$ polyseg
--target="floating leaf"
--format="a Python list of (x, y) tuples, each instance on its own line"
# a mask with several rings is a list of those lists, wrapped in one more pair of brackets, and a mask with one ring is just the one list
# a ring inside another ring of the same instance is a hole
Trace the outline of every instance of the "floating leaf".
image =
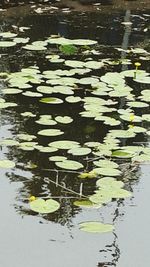
[(91, 233), (103, 233), (112, 232), (114, 230), (114, 226), (110, 224), (105, 224), (98, 222), (93, 221), (89, 222), (86, 222), (78, 224), (80, 225), (80, 230)]
[(147, 130), (145, 128), (138, 126), (135, 126), (131, 127), (132, 131), (136, 133), (145, 133)]
[(112, 152), (112, 157), (123, 158), (131, 158), (135, 155), (133, 153), (120, 150), (117, 150)]
[(56, 211), (60, 208), (60, 206), (59, 202), (56, 201), (52, 199), (44, 200), (40, 198), (36, 199), (30, 202), (30, 206), (31, 210), (32, 210), (39, 213), (52, 213)]
[(120, 138), (131, 138), (135, 137), (135, 133), (131, 130), (130, 129), (128, 130), (111, 130), (109, 131), (112, 136)]
[(20, 114), (22, 115), (20, 116), (27, 117), (36, 117), (36, 115), (31, 112), (24, 112)]
[(48, 144), (48, 146), (55, 147), (55, 148), (68, 150), (73, 148), (78, 147), (80, 146), (78, 142), (74, 141), (67, 140), (63, 140), (61, 141), (55, 141)]
[(108, 167), (104, 168), (100, 167), (102, 168), (96, 168), (92, 170), (99, 175), (110, 176), (117, 176), (121, 175), (121, 171), (117, 169)]
[(55, 117), (55, 120), (60, 123), (64, 124), (68, 124), (72, 122), (73, 120), (71, 117), (67, 116), (59, 116)]
[(146, 154), (143, 154), (136, 156), (132, 158), (132, 161), (135, 162), (150, 162), (150, 155)]
[(141, 122), (142, 121), (142, 117), (134, 115), (133, 113), (129, 113), (122, 115), (119, 117), (123, 120), (131, 122)]
[(68, 149), (68, 153), (69, 153), (76, 156), (89, 155), (87, 154), (91, 153), (91, 149), (90, 148), (76, 147), (78, 148), (73, 148), (69, 150)]
[(127, 105), (131, 107), (140, 108), (148, 107), (149, 105), (147, 103), (136, 101), (132, 101), (134, 102), (128, 102)]
[(19, 142), (11, 139), (3, 139), (5, 140), (0, 140), (0, 145), (13, 146), (19, 145)]
[(55, 162), (56, 165), (61, 168), (69, 170), (77, 170), (83, 168), (84, 166), (80, 163), (76, 161), (70, 160), (65, 160), (61, 162)]
[(27, 92), (23, 92), (22, 95), (30, 97), (40, 97), (44, 96), (40, 93), (29, 91), (25, 91)]
[(92, 147), (90, 148), (94, 147), (97, 147), (102, 143), (98, 142), (86, 142), (84, 145), (88, 147)]
[(15, 163), (13, 161), (7, 160), (0, 160), (0, 168), (14, 168), (15, 167)]
[(105, 204), (106, 204), (110, 202), (111, 202), (112, 198), (112, 197), (106, 194), (104, 190), (102, 191), (103, 190), (99, 190), (97, 191), (96, 192), (96, 193), (89, 197), (90, 201), (91, 201), (96, 204), (102, 204), (100, 205)]
[(59, 104), (63, 103), (63, 100), (58, 98), (53, 98), (55, 97), (51, 98), (44, 98), (40, 99), (40, 102), (48, 104)]
[(142, 117), (143, 120), (146, 121), (150, 122), (150, 114), (143, 114)]
[(25, 38), (23, 38), (17, 37), (12, 40), (16, 43), (24, 43), (22, 44), (28, 43), (30, 38), (29, 37)]
[(34, 150), (34, 149), (37, 144), (37, 142), (23, 142), (19, 144), (19, 148), (26, 151), (30, 151)]
[(59, 48), (60, 51), (66, 55), (73, 55), (78, 52), (78, 50), (76, 46), (69, 44), (71, 45), (61, 45)]
[(47, 136), (56, 136), (64, 134), (65, 133), (58, 129), (45, 129), (40, 131), (39, 130), (38, 135)]
[(66, 101), (70, 103), (77, 103), (81, 101), (82, 99), (80, 97), (76, 96), (77, 97), (71, 96), (69, 96), (65, 98)]
[(93, 171), (89, 171), (91, 172), (85, 172), (81, 173), (78, 177), (82, 179), (91, 178), (96, 178), (97, 176), (97, 174)]
[[(68, 159), (64, 156), (53, 156), (48, 158), (50, 159), (48, 160), (53, 161), (60, 162), (65, 160)], [(54, 147), (54, 149), (55, 149), (55, 148)]]
[(120, 166), (118, 164), (110, 160), (98, 160), (100, 161), (95, 161), (93, 162), (95, 166), (106, 168), (109, 166), (109, 168), (117, 168)]
[(35, 149), (36, 149), (43, 153), (52, 153), (57, 151), (58, 149), (57, 148), (49, 147), (45, 147), (41, 145), (35, 145)]
[(11, 47), (16, 45), (16, 43), (12, 41), (0, 41), (0, 47)]
[(107, 188), (105, 189), (111, 188), (109, 189), (116, 188), (121, 188), (125, 185), (124, 184), (122, 181), (118, 181), (114, 178), (110, 177), (106, 177), (102, 178), (98, 180), (97, 179), (96, 185), (101, 188)]
[(7, 38), (13, 38), (17, 36), (17, 34), (16, 33), (8, 32), (1, 32), (0, 35), (0, 37)]
[(5, 94), (18, 94), (22, 92), (22, 90), (14, 88), (9, 88), (5, 89), (2, 89), (2, 93)]
[(76, 206), (84, 208), (99, 208), (102, 206), (100, 205), (96, 205), (92, 202), (89, 200), (76, 200), (76, 202), (75, 200), (73, 204)]

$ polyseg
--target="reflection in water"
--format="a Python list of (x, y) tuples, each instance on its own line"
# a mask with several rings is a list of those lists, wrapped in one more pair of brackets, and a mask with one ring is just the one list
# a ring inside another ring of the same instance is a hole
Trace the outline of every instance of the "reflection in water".
[[(14, 147), (10, 147), (7, 151), (3, 147), (1, 152), (6, 155), (8, 159), (12, 159), (16, 162), (17, 167), (13, 173), (7, 173), (7, 176), (11, 182), (21, 182), (22, 184), (17, 193), (15, 208), (18, 213), (23, 216), (29, 215), (36, 216), (36, 214), (29, 209), (28, 199), (30, 195), (41, 197), (46, 199), (50, 197), (59, 201), (61, 208), (56, 212), (52, 214), (40, 215), (39, 222), (51, 221), (62, 225), (68, 227), (71, 238), (74, 238), (72, 231), (74, 227), (74, 219), (78, 218), (83, 213), (82, 209), (73, 205), (73, 202), (80, 197), (82, 189), (82, 195), (88, 196), (92, 194), (95, 189), (95, 179), (81, 181), (78, 176), (78, 172), (57, 171), (54, 163), (48, 161), (49, 155), (35, 151), (27, 152), (19, 150)], [(129, 45), (129, 38), (131, 34), (131, 27), (127, 26), (124, 33), (118, 22), (122, 19), (122, 14), (117, 19), (115, 14), (110, 19), (106, 19), (107, 15), (97, 17), (92, 14), (82, 17), (69, 15), (65, 20), (65, 17), (56, 18), (56, 16), (38, 17), (31, 16), (17, 21), (5, 21), (1, 27), (2, 31), (8, 30), (11, 24), (20, 25), (33, 25), (28, 33), (32, 40), (40, 39), (51, 34), (59, 34), (66, 37), (73, 38), (86, 38), (97, 39), (101, 45), (100, 49), (102, 56), (114, 58), (114, 51), (108, 46), (115, 45), (120, 46), (122, 42), (122, 49), (127, 49)], [(8, 136), (12, 135), (15, 139), (17, 133), (23, 133), (36, 134), (41, 127), (35, 123), (33, 118), (23, 120), (19, 113), (29, 110), (37, 115), (41, 114), (50, 114), (55, 116), (60, 113), (59, 107), (53, 107), (50, 109), (44, 106), (37, 101), (27, 99), (22, 96), (8, 96), (5, 98), (18, 103), (18, 107), (9, 111), (2, 111), (1, 120), (6, 124), (11, 125), (11, 129)], [(69, 139), (76, 140), (82, 143), (89, 141), (102, 141), (109, 128), (105, 127), (95, 122), (80, 118), (76, 112), (82, 109), (81, 105), (77, 104), (74, 109), (69, 104), (64, 104), (60, 115), (65, 115), (70, 114), (74, 120), (74, 125), (65, 127), (65, 137)], [(14, 50), (10, 50), (10, 55), (2, 56), (0, 70), (8, 72), (18, 71), (23, 66), (28, 66), (37, 62), (40, 67), (41, 71), (50, 68), (41, 54), (37, 54), (33, 55), (32, 53), (24, 54), (24, 51), (17, 50), (14, 57)], [(97, 267), (116, 266), (120, 256), (120, 252), (116, 233), (114, 231), (113, 238), (113, 242), (106, 245), (104, 249), (100, 250), (100, 254), (104, 255), (104, 261), (98, 263)], [(123, 172), (122, 180), (126, 183), (126, 188), (132, 191), (132, 187), (138, 180), (140, 176), (139, 169), (134, 166), (130, 166), (129, 162), (120, 161), (120, 166)], [(119, 209), (125, 202), (120, 200), (112, 202), (111, 213), (111, 220), (113, 224), (124, 215)], [(53, 140), (40, 137), (38, 138), (39, 144), (46, 145)], [(87, 171), (92, 166), (92, 162), (86, 160), (89, 158), (80, 158), (80, 161), (87, 164)], [(125, 21), (129, 21), (131, 14), (127, 11), (125, 17)], [(125, 70), (127, 65), (123, 65), (123, 67), (116, 67), (116, 71)], [(27, 168), (29, 162), (38, 166), (36, 168)], [(119, 108), (123, 108), (125, 102), (121, 99)], [(126, 59), (126, 53), (122, 52), (121, 58)], [(96, 23), (102, 26), (98, 28), (94, 28)], [(136, 43), (133, 37), (131, 45)], [(110, 217), (104, 213), (101, 217)], [(89, 27), (87, 31), (85, 28), (88, 22)], [(106, 260), (110, 254), (111, 260)], [(104, 45), (108, 45), (105, 49), (103, 54)], [(99, 216), (100, 210), (95, 212)], [(92, 75), (98, 75), (94, 71)], [(66, 151), (62, 154), (66, 157)], [(130, 142), (125, 140), (124, 144)], [(82, 91), (78, 94), (85, 94)], [(123, 128), (126, 123), (122, 123)]]

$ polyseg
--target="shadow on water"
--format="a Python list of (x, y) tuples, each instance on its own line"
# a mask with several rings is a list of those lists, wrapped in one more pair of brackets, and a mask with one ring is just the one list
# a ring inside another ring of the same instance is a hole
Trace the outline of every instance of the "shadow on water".
[[(52, 267), (70, 266), (89, 267), (106, 267), (113, 266), (122, 267), (133, 266), (129, 258), (125, 265), (120, 266), (118, 262), (121, 255), (121, 251), (119, 245), (120, 240), (116, 229), (113, 234), (100, 237), (86, 236), (78, 231), (78, 222), (89, 220), (98, 220), (111, 222), (119, 227), (119, 223), (123, 221), (129, 206), (134, 204), (134, 189), (138, 186), (141, 175), (141, 170), (139, 166), (132, 171), (128, 161), (126, 161), (123, 170), (123, 179), (126, 183), (126, 188), (133, 192), (133, 199), (126, 201), (121, 200), (114, 201), (102, 209), (93, 211), (81, 209), (73, 204), (75, 200), (80, 198), (73, 193), (66, 190), (68, 188), (80, 195), (82, 186), (82, 194), (86, 196), (92, 194), (95, 188), (95, 179), (81, 181), (78, 176), (78, 173), (56, 170), (55, 164), (47, 159), (54, 154), (49, 155), (35, 151), (24, 151), (20, 150), (15, 147), (1, 148), (0, 155), (16, 162), (16, 167), (13, 172), (7, 172), (5, 173), (15, 190), (15, 200), (12, 204), (17, 214), (25, 220), (24, 224), (25, 226), (28, 215), (34, 216), (39, 223), (38, 227), (35, 222), (27, 224), (28, 231), (28, 235), (37, 234), (41, 229), (40, 225), (44, 225), (47, 229), (48, 222), (52, 228), (51, 239), (43, 244), (43, 249), (46, 249), (46, 257), (48, 257), (48, 251), (46, 247), (51, 243), (52, 251)], [(67, 38), (86, 38), (98, 41), (100, 55), (95, 55), (94, 58), (109, 58), (116, 59), (119, 53), (113, 49), (116, 47), (121, 47), (126, 50), (129, 46), (136, 46), (140, 45), (147, 46), (148, 34), (142, 31), (147, 27), (148, 22), (148, 18), (144, 17), (144, 22), (140, 20), (141, 13), (132, 14), (129, 9), (125, 12), (115, 13), (108, 17), (107, 14), (97, 15), (93, 13), (85, 14), (80, 14), (72, 13), (65, 15), (30, 15), (23, 18), (12, 18), (0, 20), (1, 26), (1, 31), (9, 31), (13, 24), (16, 28), (16, 32), (20, 26), (31, 27), (28, 31), (23, 34), (23, 36), (29, 36), (32, 41), (41, 40), (53, 34), (59, 34)], [(79, 141), (82, 144), (91, 141), (102, 141), (109, 129), (101, 123), (88, 118), (83, 118), (78, 114), (82, 109), (82, 104), (73, 104), (65, 103), (60, 107), (55, 105), (50, 108), (36, 100), (31, 98), (31, 100), (22, 95), (12, 96), (5, 96), (6, 100), (17, 103), (19, 107), (1, 111), (1, 138), (16, 138), (17, 133), (25, 133), (37, 135), (38, 130), (46, 128), (44, 126), (36, 124), (34, 118), (26, 119), (22, 119), (21, 113), (29, 110), (34, 113), (37, 117), (41, 114), (50, 114), (54, 117), (57, 115), (70, 115), (74, 120), (72, 124), (59, 127), (65, 131), (63, 138)], [(2, 72), (12, 72), (19, 71), (21, 68), (36, 64), (40, 67), (40, 71), (51, 69), (57, 69), (58, 64), (51, 64), (45, 60), (43, 53), (26, 52), (19, 47), (10, 49), (7, 55), (5, 48), (2, 52), (0, 70)], [(57, 200), (61, 203), (61, 208), (53, 214), (38, 215), (29, 209), (28, 200), (30, 195), (47, 198), (49, 196)], [(100, 71), (94, 71), (93, 75), (102, 75), (107, 71), (119, 71), (128, 69), (127, 65), (108, 66)], [(62, 137), (37, 137), (38, 144), (46, 145), (52, 141), (63, 140)], [(70, 159), (79, 160), (85, 164), (87, 172), (92, 165), (91, 161), (88, 162), (86, 156), (81, 158), (70, 155)], [(36, 254), (37, 260), (28, 266), (41, 266), (44, 256), (41, 261)], [(140, 135), (133, 142), (147, 142), (146, 136)], [(89, 96), (88, 92), (81, 88), (76, 94), (80, 96)], [(146, 89), (147, 87), (143, 85), (139, 88), (133, 82), (132, 86), (137, 95), (139, 94), (137, 89)], [(132, 26), (125, 26), (120, 24), (122, 20), (128, 21), (132, 20)], [(150, 66), (147, 61), (143, 61), (142, 67), (148, 71)], [(123, 108), (125, 105), (124, 99), (120, 99), (118, 108)], [(133, 140), (121, 140), (122, 144), (132, 144)], [(65, 262), (62, 256), (66, 253), (70, 259)], [(61, 151), (56, 154), (67, 156), (66, 151)], [(41, 236), (48, 239), (47, 233), (42, 232)], [(128, 58), (125, 52), (122, 52), (122, 58)], [(131, 59), (135, 62), (137, 56), (131, 55)], [(35, 168), (28, 167), (30, 163), (35, 164)], [(50, 260), (46, 259), (44, 265), (51, 262)], [(126, 127), (126, 123), (122, 122), (122, 128)], [(27, 266), (28, 259), (22, 267)], [(2, 261), (4, 267), (9, 266)], [(82, 60), (79, 54), (76, 58)], [(24, 239), (25, 247), (28, 241)], [(60, 260), (54, 258), (60, 255)], [(59, 243), (63, 243), (63, 250)], [(75, 259), (77, 253), (80, 258)], [(61, 230), (65, 236), (62, 237)], [(13, 266), (18, 267), (15, 262)], [(46, 51), (47, 54), (52, 51)], [(18, 182), (19, 186), (15, 187)], [(37, 249), (36, 243), (34, 248)]]

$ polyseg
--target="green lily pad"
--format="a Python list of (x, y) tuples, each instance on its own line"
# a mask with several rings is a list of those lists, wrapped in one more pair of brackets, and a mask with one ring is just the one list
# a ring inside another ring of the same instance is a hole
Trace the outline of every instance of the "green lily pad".
[(80, 147), (77, 147), (73, 148), (69, 150), (68, 149), (68, 153), (72, 154), (73, 155), (78, 156), (89, 155), (87, 154), (91, 153), (91, 149), (89, 148)]
[(148, 130), (144, 128), (139, 126), (134, 126), (130, 129), (135, 133), (144, 133)]
[(29, 42), (30, 38), (28, 37), (25, 38), (17, 37), (12, 40), (16, 43), (23, 43), (24, 44)]
[(73, 204), (78, 207), (87, 208), (100, 208), (101, 206), (102, 205), (97, 205), (92, 202), (89, 200), (76, 200), (76, 202), (75, 200)]
[(96, 168), (92, 170), (99, 175), (110, 176), (117, 176), (121, 175), (121, 171), (115, 168), (106, 167), (104, 168), (100, 167), (102, 168)]
[[(65, 160), (66, 160), (68, 159), (64, 156), (53, 156), (48, 158), (50, 159), (48, 160), (56, 162), (61, 162)], [(54, 149), (55, 149), (55, 148), (54, 147)]]
[(108, 194), (100, 194), (100, 190), (98, 194), (97, 193), (92, 195), (92, 196), (89, 197), (89, 200), (94, 203), (97, 204), (106, 204), (110, 202), (111, 202), (112, 198), (109, 196), (106, 195)]
[(65, 160), (61, 162), (55, 162), (56, 166), (57, 166), (63, 169), (72, 170), (77, 170), (83, 168), (84, 166), (80, 163), (76, 161), (70, 160)]
[(27, 117), (36, 117), (36, 115), (31, 112), (24, 112), (20, 114), (22, 115), (20, 116)]
[(11, 146), (15, 146), (19, 145), (19, 142), (11, 139), (2, 139), (4, 140), (0, 140), (0, 145), (1, 145), (4, 146), (2, 145)]
[(3, 109), (11, 107), (15, 107), (18, 105), (16, 103), (6, 102), (0, 102), (0, 109)]
[(142, 162), (140, 163), (145, 162), (150, 162), (150, 155), (146, 154), (142, 154), (137, 156), (136, 156), (132, 158), (132, 161), (135, 162)]
[(51, 104), (59, 104), (63, 103), (63, 100), (58, 98), (53, 98), (55, 97), (51, 98), (44, 98), (40, 99), (41, 104), (42, 103)]
[(67, 116), (59, 116), (55, 117), (55, 120), (60, 123), (64, 124), (68, 124), (72, 122), (73, 120), (71, 117)]
[(150, 122), (150, 114), (143, 114), (142, 117), (143, 120), (146, 121)]
[(88, 147), (95, 148), (93, 147), (97, 147), (102, 143), (98, 142), (86, 142), (84, 145)]
[(57, 151), (59, 149), (51, 147), (50, 147), (39, 145), (35, 145), (35, 147), (33, 147), (43, 153), (52, 153)]
[(48, 144), (48, 146), (53, 147), (60, 149), (64, 149), (67, 150), (77, 147), (81, 146), (80, 145), (79, 143), (75, 141), (66, 140), (63, 140), (59, 141), (55, 141)]
[(24, 134), (18, 134), (17, 136), (20, 140), (29, 141), (33, 141), (31, 140), (38, 138), (34, 135)]
[(0, 160), (0, 168), (14, 168), (15, 167), (15, 163), (13, 161), (9, 160)]
[(56, 211), (60, 208), (60, 206), (59, 202), (56, 201), (52, 199), (44, 200), (40, 198), (39, 198), (37, 199), (36, 199), (30, 202), (30, 206), (31, 210), (36, 212), (45, 214), (46, 213), (52, 213)]
[(64, 134), (65, 133), (58, 129), (45, 129), (40, 131), (39, 130), (38, 135), (47, 136), (56, 136)]
[(134, 153), (131, 153), (127, 151), (128, 152), (121, 150), (117, 150), (112, 152), (112, 157), (123, 158), (132, 158), (134, 155)]
[(23, 92), (22, 95), (30, 97), (40, 97), (44, 96), (40, 93), (29, 91), (25, 91), (27, 92)]
[(117, 168), (120, 166), (118, 164), (110, 160), (98, 160), (100, 161), (95, 161), (93, 162), (95, 166), (106, 168), (109, 166), (109, 168)]
[(69, 96), (65, 98), (66, 102), (71, 103), (77, 103), (81, 101), (82, 99), (80, 97), (76, 96), (77, 97), (73, 96)]
[(16, 43), (12, 41), (0, 41), (0, 47), (4, 47), (2, 48), (7, 47), (12, 47), (16, 45)]
[(84, 222), (79, 224), (80, 226), (80, 230), (91, 233), (103, 233), (112, 232), (114, 230), (114, 226), (110, 224), (104, 224), (99, 222), (91, 221), (89, 222)]
[(8, 32), (1, 32), (0, 35), (0, 37), (7, 38), (13, 38), (17, 36), (17, 34), (16, 33)]
[(5, 89), (2, 89), (2, 93), (5, 94), (18, 94), (22, 92), (22, 90), (14, 88), (9, 88)]
[(30, 151), (34, 150), (36, 145), (37, 145), (37, 142), (23, 142), (19, 144), (19, 148), (26, 151)]
[(133, 102), (129, 102), (126, 104), (130, 107), (132, 107), (135, 108), (133, 107), (138, 108), (142, 108), (150, 106), (147, 104), (148, 103), (137, 101), (131, 101)]
[(87, 178), (91, 179), (92, 178), (96, 178), (97, 176), (97, 174), (93, 171), (89, 171), (91, 172), (85, 172), (81, 173), (78, 177), (82, 179), (86, 179)]
[(120, 181), (118, 181), (114, 178), (110, 177), (106, 177), (102, 178), (98, 180), (97, 179), (96, 185), (101, 188), (107, 188), (105, 189), (112, 188), (122, 188), (124, 186), (124, 182)]
[(120, 138), (134, 138), (135, 137), (135, 133), (131, 130), (130, 129), (128, 130), (111, 130), (109, 131), (112, 136)]

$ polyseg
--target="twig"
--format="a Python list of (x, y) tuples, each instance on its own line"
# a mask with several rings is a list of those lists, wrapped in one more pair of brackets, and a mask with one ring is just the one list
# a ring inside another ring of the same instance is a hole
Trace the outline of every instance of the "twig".
[(75, 194), (79, 196), (87, 199), (87, 196), (86, 196), (75, 191), (65, 187), (65, 186), (60, 185), (60, 184), (55, 182), (49, 178), (47, 176), (47, 180), (48, 178), (50, 182), (58, 186), (71, 193)]

